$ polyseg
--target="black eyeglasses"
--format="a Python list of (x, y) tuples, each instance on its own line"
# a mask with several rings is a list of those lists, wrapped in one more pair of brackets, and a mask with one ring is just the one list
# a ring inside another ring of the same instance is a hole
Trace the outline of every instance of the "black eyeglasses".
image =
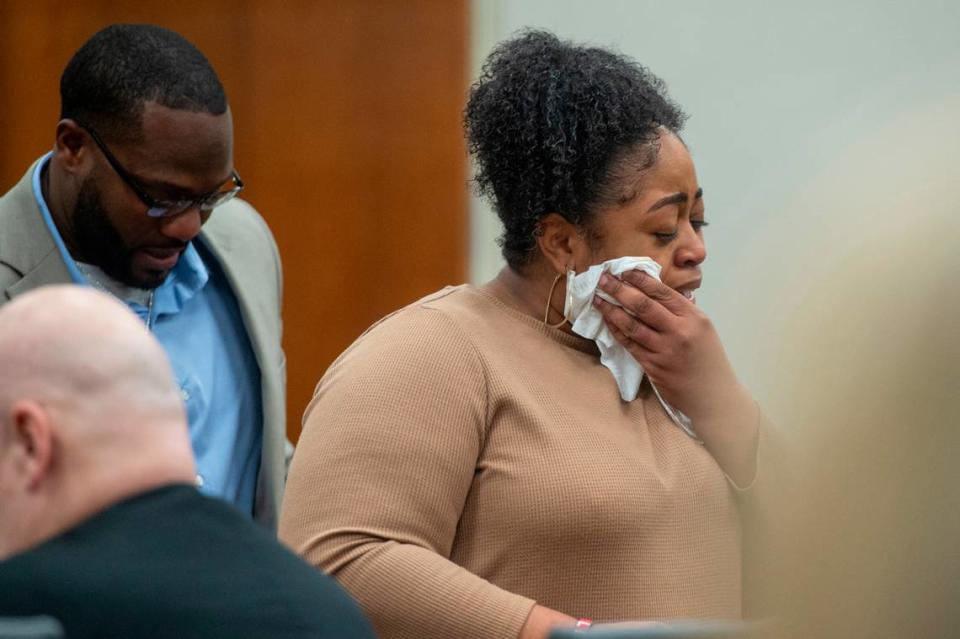
[(76, 123), (89, 134), (111, 166), (121, 178), (136, 194), (141, 201), (148, 207), (147, 215), (154, 218), (159, 218), (173, 216), (195, 207), (204, 212), (209, 211), (233, 198), (245, 187), (237, 172), (233, 171), (231, 177), (215, 190), (196, 199), (191, 199), (171, 201), (158, 200), (150, 196), (134, 177), (126, 171), (109, 150), (96, 132), (91, 128), (81, 123)]

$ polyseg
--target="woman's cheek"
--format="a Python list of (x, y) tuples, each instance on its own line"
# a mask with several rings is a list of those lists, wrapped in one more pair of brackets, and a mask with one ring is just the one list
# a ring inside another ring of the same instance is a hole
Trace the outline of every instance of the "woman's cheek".
[(639, 255), (649, 257), (658, 263), (661, 268), (661, 273), (668, 271), (670, 267), (669, 251), (662, 248), (657, 248), (651, 250), (644, 254)]
[(662, 249), (652, 252), (647, 255), (659, 264), (661, 268), (660, 278), (662, 282), (671, 287), (676, 283), (672, 281), (673, 278), (672, 251)]

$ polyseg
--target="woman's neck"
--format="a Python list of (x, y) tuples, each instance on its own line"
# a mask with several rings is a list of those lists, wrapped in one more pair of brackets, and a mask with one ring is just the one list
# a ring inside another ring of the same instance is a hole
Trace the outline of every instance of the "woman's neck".
[[(547, 323), (555, 324), (564, 318), (563, 312), (566, 289), (565, 277), (561, 276), (553, 287), (557, 274), (540, 264), (528, 266), (523, 272), (506, 265), (494, 279), (485, 284), (483, 288), (505, 303), (530, 316), (543, 321), (552, 287), (554, 293), (549, 301), (550, 307)], [(559, 329), (572, 334), (569, 323), (565, 323)]]

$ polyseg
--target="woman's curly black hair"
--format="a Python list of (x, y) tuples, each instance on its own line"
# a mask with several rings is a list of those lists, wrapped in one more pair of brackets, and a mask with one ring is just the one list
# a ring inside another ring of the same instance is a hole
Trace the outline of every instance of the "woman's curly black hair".
[(480, 77), (472, 87), (463, 118), (470, 151), (477, 163), (476, 183), (480, 193), (490, 198), (506, 230), (500, 240), (504, 257), (511, 267), (519, 268), (529, 263), (535, 251), (538, 222), (547, 213), (557, 212), (573, 223), (586, 228), (596, 210), (626, 199), (622, 183), (627, 174), (650, 167), (656, 159), (659, 126), (678, 132), (687, 116), (666, 95), (664, 82), (626, 56), (599, 48), (578, 46), (544, 31), (526, 31), (496, 47), (485, 62)]

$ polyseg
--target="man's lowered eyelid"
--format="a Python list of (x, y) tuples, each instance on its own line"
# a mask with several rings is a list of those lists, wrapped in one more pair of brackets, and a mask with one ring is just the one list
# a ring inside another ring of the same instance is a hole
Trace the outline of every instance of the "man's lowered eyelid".
[(131, 173), (131, 177), (139, 183), (147, 192), (150, 196), (159, 201), (177, 202), (175, 201), (194, 199), (199, 196), (190, 195), (188, 190), (175, 185), (163, 182), (156, 182)]
[[(196, 201), (210, 198), (216, 195), (222, 191), (225, 184), (230, 182), (230, 177), (220, 183), (214, 190), (199, 194), (194, 194), (187, 190), (172, 184), (160, 182), (152, 182), (148, 180), (142, 180), (138, 177), (134, 176), (143, 186), (151, 192), (151, 196), (158, 201), (173, 203), (184, 201)], [(162, 196), (153, 195), (158, 192), (162, 192), (166, 194)]]

